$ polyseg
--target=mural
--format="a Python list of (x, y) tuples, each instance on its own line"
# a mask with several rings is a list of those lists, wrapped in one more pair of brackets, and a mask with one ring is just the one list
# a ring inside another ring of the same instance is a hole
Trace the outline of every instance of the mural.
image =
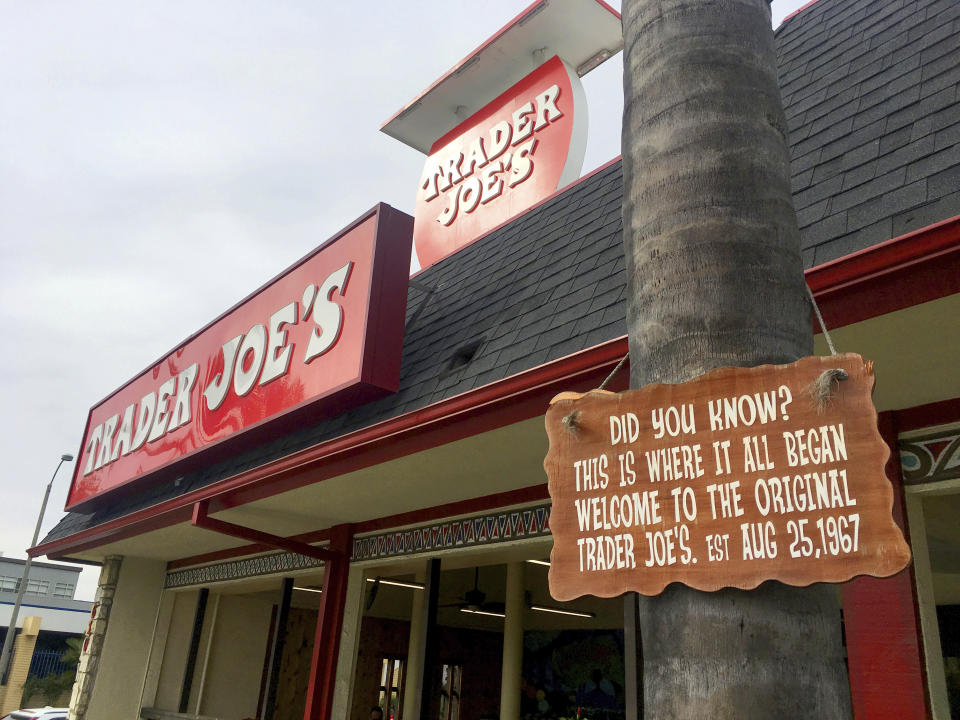
[(557, 631), (528, 631), (524, 633), (523, 676), (521, 714), (522, 720), (625, 720), (624, 691), (624, 638), (622, 630), (561, 630)]

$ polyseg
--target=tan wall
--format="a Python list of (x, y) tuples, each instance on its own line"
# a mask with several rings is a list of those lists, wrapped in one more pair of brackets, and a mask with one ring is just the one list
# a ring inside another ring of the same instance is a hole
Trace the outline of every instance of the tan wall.
[(191, 638), (199, 591), (176, 592), (165, 644), (155, 700), (153, 706), (159, 709), (177, 712)]
[(0, 703), (0, 714), (5, 714), (21, 707), (23, 689), (32, 659), (41, 623), (41, 617), (32, 616), (22, 619), (22, 631), (15, 638), (10, 661), (10, 668), (7, 685), (0, 688), (2, 699)]
[(103, 650), (86, 716), (100, 720), (128, 720), (139, 716), (140, 698), (156, 616), (165, 578), (165, 562), (143, 559), (128, 556), (123, 559), (104, 641)]
[[(272, 599), (261, 596), (221, 595), (217, 607), (215, 623), (210, 623), (213, 595), (208, 604), (208, 623), (212, 625), (212, 638), (200, 705), (200, 714), (231, 720), (255, 716), (256, 714), (272, 609), (274, 604)], [(194, 681), (195, 686), (200, 686), (200, 667)]]

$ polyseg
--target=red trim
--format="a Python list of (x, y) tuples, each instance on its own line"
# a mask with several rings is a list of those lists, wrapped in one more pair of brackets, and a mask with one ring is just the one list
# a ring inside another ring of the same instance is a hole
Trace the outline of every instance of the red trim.
[(937, 299), (960, 292), (960, 216), (951, 218), (807, 270), (805, 276), (823, 314), (828, 328), (839, 327)]
[[(215, 512), (317, 482), (324, 479), (508, 425), (545, 413), (550, 399), (561, 390), (587, 390), (599, 383), (628, 351), (625, 336), (420, 409), (325, 442), (212, 485), (135, 512), (70, 536), (38, 545), (28, 551), (32, 556), (74, 553), (116, 540), (190, 520), (193, 503), (210, 499), (210, 511)], [(626, 388), (626, 374), (621, 372), (609, 385), (612, 390)]]
[(788, 20), (806, 10), (818, 2), (818, 0), (811, 0), (799, 8), (788, 15), (784, 17), (777, 29), (779, 29)]
[(347, 524), (331, 528), (331, 548), (340, 558), (333, 562), (328, 562), (324, 572), (321, 601), (319, 609), (303, 720), (331, 720), (331, 714), (338, 657), (339, 644), (343, 622), (349, 567), (349, 555), (352, 543), (352, 530)]
[(960, 421), (960, 398), (953, 398), (947, 400), (916, 406), (910, 408), (894, 411), (898, 431), (903, 432)]
[[(620, 161), (623, 157), (619, 155), (589, 172), (578, 179), (559, 189), (535, 203), (522, 209), (515, 214), (489, 230), (457, 248), (456, 253), (485, 238), (507, 225), (512, 224), (516, 220), (587, 180)], [(421, 268), (410, 277), (415, 279), (426, 270), (431, 268), (446, 259), (449, 255)]]
[[(925, 664), (920, 638), (919, 610), (915, 592), (916, 582), (912, 566), (889, 578), (860, 577), (841, 585), (852, 702), (855, 717), (875, 720), (924, 720), (928, 715), (925, 681)], [(878, 426), (891, 451), (886, 468), (887, 476), (894, 488), (893, 517), (909, 539), (906, 523), (899, 456), (896, 449), (898, 430), (895, 413), (886, 412), (879, 415)]]

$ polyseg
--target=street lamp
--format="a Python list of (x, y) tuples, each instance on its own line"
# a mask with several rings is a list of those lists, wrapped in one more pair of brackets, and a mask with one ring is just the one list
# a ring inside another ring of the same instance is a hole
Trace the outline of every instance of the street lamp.
[[(24, 567), (15, 603), (12, 612), (8, 629), (0, 656), (0, 675), (5, 685), (7, 678), (7, 672), (15, 634), (19, 611), (24, 593), (27, 587), (29, 571), (32, 563), (32, 559), (28, 554)], [(63, 463), (73, 461), (73, 456), (69, 454), (63, 454), (47, 486), (37, 521), (32, 542), (30, 547), (36, 546), (42, 522), (54, 479)]]

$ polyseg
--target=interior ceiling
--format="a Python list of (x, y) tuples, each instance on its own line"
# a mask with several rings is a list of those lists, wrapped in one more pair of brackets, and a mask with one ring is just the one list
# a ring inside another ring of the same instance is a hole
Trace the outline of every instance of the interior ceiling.
[(216, 517), (232, 522), (280, 534), (291, 535), (346, 522), (357, 522), (545, 483), (547, 479), (542, 464), (548, 448), (543, 418), (538, 417), (327, 480), (219, 513)]
[[(622, 628), (624, 606), (619, 598), (605, 599), (586, 596), (571, 602), (559, 603), (550, 597), (547, 578), (549, 567), (524, 562), (524, 586), (532, 604), (594, 613), (595, 617), (586, 618), (535, 611), (528, 608), (524, 612), (523, 626), (525, 630), (592, 629)], [(443, 626), (468, 628), (496, 632), (503, 632), (503, 618), (460, 612), (464, 594), (475, 586), (475, 568), (458, 568), (441, 571), (439, 594), (438, 623)], [(376, 617), (408, 622), (412, 612), (414, 594), (423, 591), (380, 585), (370, 606), (372, 584), (368, 583), (365, 595), (365, 616)], [(480, 566), (477, 585), (486, 596), (485, 603), (505, 603), (506, 564)], [(414, 575), (400, 576), (412, 580)]]
[[(548, 448), (542, 417), (535, 418), (433, 448), (221, 512), (214, 517), (285, 537), (322, 529), (341, 523), (355, 523), (546, 483), (542, 462)], [(840, 352), (857, 352), (875, 363), (877, 383), (874, 399), (879, 410), (903, 408), (960, 396), (960, 373), (956, 373), (956, 358), (960, 356), (960, 333), (956, 333), (956, 318), (960, 316), (960, 295), (955, 295), (834, 330), (831, 335)], [(148, 532), (137, 536), (71, 555), (80, 559), (98, 560), (110, 553), (171, 560), (242, 545), (241, 541), (183, 523), (175, 527)], [(826, 353), (822, 336), (817, 337), (817, 352)]]
[[(931, 569), (934, 574), (956, 574), (960, 582), (960, 492), (923, 498), (923, 510), (927, 533), (927, 538)], [(960, 594), (949, 602), (960, 603)], [(937, 602), (942, 603), (947, 601), (938, 596)]]

